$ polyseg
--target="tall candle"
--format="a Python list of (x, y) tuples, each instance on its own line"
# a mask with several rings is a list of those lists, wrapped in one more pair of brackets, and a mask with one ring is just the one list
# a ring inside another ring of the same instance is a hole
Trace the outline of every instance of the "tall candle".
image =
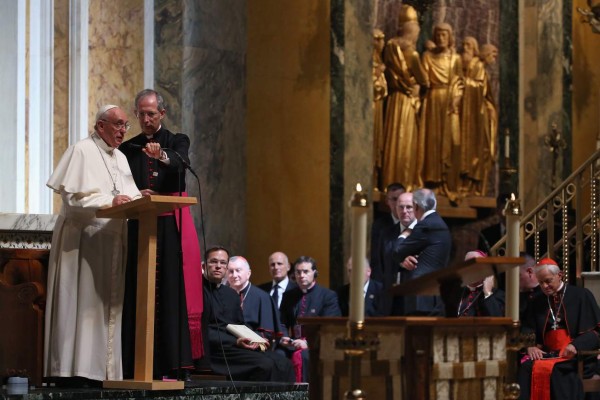
[[(522, 214), (519, 202), (513, 193), (508, 201), (505, 209), (507, 237), (506, 256), (511, 257), (519, 257), (520, 227), (520, 218)], [(519, 266), (513, 266), (507, 271), (506, 278), (506, 316), (515, 321), (519, 321)]]
[(350, 296), (349, 319), (353, 322), (360, 322), (364, 321), (364, 285), (367, 231), (367, 221), (368, 203), (366, 194), (362, 189), (361, 185), (357, 184), (350, 203), (352, 219), (351, 248), (352, 266), (352, 270), (350, 282)]

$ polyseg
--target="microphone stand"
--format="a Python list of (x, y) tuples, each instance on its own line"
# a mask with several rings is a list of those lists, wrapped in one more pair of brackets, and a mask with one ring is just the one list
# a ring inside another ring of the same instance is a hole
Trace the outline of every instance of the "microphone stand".
[[(181, 324), (182, 318), (181, 295), (185, 296), (185, 290), (183, 272), (183, 210), (181, 207), (177, 209), (179, 220), (178, 232), (179, 238), (178, 267), (178, 295), (177, 299), (178, 309), (177, 317), (178, 341), (177, 346), (178, 350), (177, 359), (177, 380), (182, 381), (182, 369), (181, 365), (182, 355), (182, 341), (183, 343)], [(178, 168), (178, 196), (182, 198), (182, 175), (185, 179), (185, 168), (189, 165), (178, 152), (169, 148), (161, 148), (165, 151), (169, 150), (171, 153), (175, 154), (179, 161)], [(187, 306), (185, 312), (187, 316)]]

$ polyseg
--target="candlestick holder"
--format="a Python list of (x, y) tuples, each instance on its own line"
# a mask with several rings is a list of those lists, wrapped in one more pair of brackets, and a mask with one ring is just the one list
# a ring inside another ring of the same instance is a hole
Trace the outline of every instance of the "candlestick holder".
[(520, 387), (517, 381), (518, 358), (520, 349), (532, 346), (535, 344), (535, 334), (524, 334), (520, 333), (520, 327), (518, 322), (514, 322), (507, 336), (507, 372), (506, 377), (507, 381), (503, 388), (505, 400), (515, 400), (519, 398), (520, 394)]
[(366, 392), (360, 388), (361, 372), (361, 362), (363, 354), (369, 351), (378, 349), (379, 343), (379, 337), (375, 334), (367, 334), (364, 330), (364, 321), (348, 321), (346, 337), (337, 339), (335, 345), (336, 349), (344, 351), (346, 359), (349, 361), (349, 377), (350, 389), (345, 392), (345, 400), (363, 400), (367, 398)]

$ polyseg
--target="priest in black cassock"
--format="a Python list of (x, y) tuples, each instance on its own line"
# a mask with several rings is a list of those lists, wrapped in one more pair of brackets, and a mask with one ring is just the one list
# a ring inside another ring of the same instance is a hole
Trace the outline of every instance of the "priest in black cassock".
[(223, 247), (213, 247), (206, 252), (204, 268), (204, 288), (203, 292), (205, 309), (203, 315), (203, 325), (207, 331), (207, 336), (204, 341), (209, 343), (206, 351), (210, 356), (210, 366), (213, 371), (220, 374), (229, 376), (234, 380), (294, 382), (295, 377), (291, 362), (286, 357), (271, 351), (260, 352), (257, 344), (252, 342), (247, 338), (237, 338), (226, 330), (227, 324), (245, 324), (241, 306), (240, 295), (230, 287), (221, 283), (226, 275), (229, 258), (229, 252)]
[[(181, 209), (181, 220), (179, 210), (158, 216), (157, 221), (156, 284), (154, 364), (154, 378), (159, 379), (165, 375), (178, 376), (177, 368), (184, 368), (187, 376), (193, 367), (193, 361), (203, 356), (201, 320), (202, 312), (202, 291), (201, 252), (193, 220), (188, 207)], [(180, 133), (173, 134), (163, 126), (163, 119), (166, 115), (164, 100), (158, 92), (146, 88), (135, 97), (135, 111), (142, 133), (123, 143), (119, 148), (127, 157), (135, 182), (143, 196), (156, 195), (186, 195), (184, 163), (189, 163), (188, 152), (190, 141), (187, 135)], [(128, 225), (128, 257), (126, 273), (126, 284), (123, 317), (123, 363), (124, 377), (133, 378), (135, 339), (137, 271), (138, 220), (129, 220)], [(179, 228), (183, 230), (180, 240)], [(180, 262), (180, 250), (183, 256)]]
[(318, 274), (316, 262), (312, 257), (301, 256), (294, 263), (294, 271), (298, 287), (284, 294), (280, 309), (282, 324), (286, 327), (288, 336), (284, 336), (281, 340), (282, 345), (293, 351), (292, 357), (296, 371), (296, 380), (302, 382), (307, 382), (309, 374), (308, 359), (308, 344), (303, 334), (301, 325), (297, 322), (297, 317), (336, 317), (341, 315), (336, 292), (317, 284), (316, 279)]
[[(543, 294), (533, 299), (522, 323), (522, 332), (527, 333), (535, 333), (535, 346), (526, 348), (527, 354), (522, 358), (519, 373), (519, 382), (521, 389), (520, 399), (527, 400), (531, 398), (568, 400), (583, 399), (583, 390), (581, 380), (577, 373), (576, 354), (581, 351), (598, 349), (600, 345), (600, 310), (594, 297), (590, 291), (584, 288), (567, 285), (562, 279), (564, 275), (554, 260), (546, 258), (539, 261), (534, 270)], [(584, 375), (591, 376), (597, 367), (597, 358), (593, 355), (584, 364)], [(530, 397), (532, 393), (536, 397)]]
[(269, 294), (255, 286), (250, 282), (251, 270), (248, 262), (244, 257), (238, 256), (234, 256), (229, 259), (227, 278), (229, 286), (235, 290), (240, 297), (245, 324), (258, 334), (270, 340), (272, 345), (276, 344), (277, 339), (281, 337), (281, 328), (279, 318), (279, 312), (272, 298)]

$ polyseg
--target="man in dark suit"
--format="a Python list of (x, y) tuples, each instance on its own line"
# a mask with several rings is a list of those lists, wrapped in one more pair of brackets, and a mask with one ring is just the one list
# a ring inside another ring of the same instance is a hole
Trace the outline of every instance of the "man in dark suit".
[(297, 351), (301, 349), (301, 357), (302, 381), (306, 382), (309, 375), (308, 371), (308, 344), (297, 321), (298, 317), (308, 316), (313, 317), (330, 317), (341, 316), (336, 292), (316, 284), (318, 274), (316, 262), (312, 257), (302, 256), (294, 262), (294, 270), (298, 287), (284, 293), (280, 309), (282, 323), (289, 333), (289, 337), (281, 338), (281, 344)]
[(269, 256), (268, 263), (269, 261), (269, 270), (273, 281), (260, 284), (258, 287), (270, 294), (270, 295), (279, 310), (284, 293), (298, 287), (297, 284), (288, 277), (290, 269), (290, 264), (287, 255), (282, 252), (275, 252)]
[[(409, 229), (402, 233), (394, 245), (392, 256), (393, 261), (401, 265), (401, 281), (406, 282), (446, 267), (449, 261), (452, 239), (447, 225), (435, 210), (437, 204), (434, 192), (429, 189), (418, 189), (413, 194), (413, 203), (415, 216), (418, 221), (413, 230)], [(441, 300), (438, 296), (405, 296), (403, 300), (404, 304), (404, 315), (441, 315), (443, 311)]]
[(379, 269), (373, 268), (372, 278), (383, 283), (383, 292), (379, 304), (380, 313), (385, 316), (392, 315), (402, 315), (402, 298), (398, 297), (392, 297), (388, 290), (394, 285), (400, 283), (400, 273), (398, 268), (398, 264), (393, 261), (392, 255), (395, 243), (402, 232), (414, 226), (416, 222), (413, 206), (413, 194), (409, 192), (404, 192), (399, 195), (395, 204), (396, 214), (399, 218), (399, 222), (386, 230), (379, 239), (379, 252), (381, 261)]
[[(365, 259), (365, 275), (364, 286), (365, 316), (371, 317), (382, 316), (379, 306), (380, 297), (383, 290), (383, 285), (381, 282), (371, 279), (371, 268), (367, 259)], [(350, 284), (348, 283), (340, 288), (337, 292), (340, 309), (343, 316), (349, 316), (350, 288)], [(352, 268), (352, 259), (350, 258), (347, 263), (347, 271), (349, 279), (350, 279)]]
[[(381, 259), (380, 244), (381, 240), (386, 236), (389, 231), (398, 229), (399, 215), (397, 214), (395, 206), (398, 198), (405, 190), (404, 186), (400, 183), (395, 182), (388, 185), (385, 192), (385, 197), (386, 213), (379, 212), (380, 215), (375, 218), (371, 228), (371, 241), (370, 250), (371, 254), (370, 258), (373, 271), (381, 271), (383, 260)], [(377, 277), (376, 279), (381, 279), (381, 277)], [(397, 237), (399, 233), (394, 236)]]

